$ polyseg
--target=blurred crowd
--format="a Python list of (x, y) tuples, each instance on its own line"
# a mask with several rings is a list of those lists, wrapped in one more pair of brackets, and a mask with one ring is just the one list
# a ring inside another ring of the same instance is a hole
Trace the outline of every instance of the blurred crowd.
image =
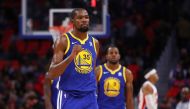
[[(190, 46), (181, 46), (180, 44), (179, 49), (179, 58), (176, 64), (177, 65), (173, 67), (169, 73), (168, 90), (165, 95), (164, 99), (163, 99), (161, 104), (159, 105), (164, 109), (174, 109), (180, 109), (178, 106), (178, 108), (176, 106), (180, 102), (184, 103), (183, 105), (190, 103), (189, 101), (190, 99), (190, 91), (189, 93), (190, 85), (190, 50), (189, 48)], [(185, 45), (190, 43), (190, 41), (188, 41), (182, 44), (186, 44)], [(184, 92), (183, 90), (188, 90)], [(183, 107), (180, 108), (182, 109)]]
[[(115, 43), (119, 48), (122, 56), (121, 63), (132, 71), (134, 78), (134, 97), (137, 97), (139, 89), (144, 80), (144, 71), (148, 68), (155, 67), (156, 61), (158, 61), (161, 54), (166, 44), (168, 39), (171, 35), (171, 32), (175, 31), (178, 46), (179, 54), (178, 64), (169, 72), (168, 91), (160, 104), (160, 109), (175, 109), (177, 104), (181, 99), (180, 91), (184, 87), (190, 88), (190, 13), (190, 2), (186, 0), (122, 0), (118, 1), (114, 0), (109, 0), (109, 5), (108, 10), (111, 17), (111, 33), (109, 37), (104, 39), (99, 39), (101, 45), (100, 54), (98, 61), (98, 64), (105, 62), (105, 45), (109, 45), (111, 43)], [(0, 46), (0, 109), (44, 109), (43, 98), (43, 85), (44, 75), (48, 68), (52, 57), (52, 40), (39, 40), (35, 39), (25, 40), (21, 39), (18, 33), (18, 17), (21, 12), (21, 1), (9, 0), (1, 0), (0, 3)], [(61, 2), (67, 7), (84, 7), (89, 8), (84, 4), (89, 0), (72, 0), (68, 1), (64, 0)], [(37, 7), (44, 4), (48, 5), (59, 4), (56, 0), (46, 3), (46, 0), (39, 0)], [(36, 17), (41, 13), (36, 10)], [(59, 7), (62, 7), (61, 3)]]

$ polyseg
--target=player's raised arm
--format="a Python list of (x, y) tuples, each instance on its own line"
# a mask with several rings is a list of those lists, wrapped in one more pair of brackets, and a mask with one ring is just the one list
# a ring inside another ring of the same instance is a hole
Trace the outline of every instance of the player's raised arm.
[(54, 46), (54, 53), (52, 61), (48, 72), (46, 76), (46, 78), (48, 78), (52, 80), (58, 77), (64, 72), (67, 67), (77, 54), (82, 48), (81, 49), (81, 45), (74, 45), (72, 52), (70, 55), (71, 56), (69, 56), (63, 60), (65, 53), (65, 51), (67, 47), (67, 40), (65, 36), (62, 36), (58, 38), (57, 39)]
[(130, 70), (127, 69), (126, 72), (126, 102), (127, 106), (126, 104), (126, 109), (134, 109), (133, 96), (133, 76)]

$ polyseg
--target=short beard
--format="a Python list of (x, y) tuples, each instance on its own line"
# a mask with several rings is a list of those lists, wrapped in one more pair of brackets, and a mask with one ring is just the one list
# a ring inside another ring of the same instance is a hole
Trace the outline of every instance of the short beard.
[(83, 28), (79, 28), (78, 31), (82, 32), (86, 32), (90, 29), (87, 27)]
[(115, 65), (119, 62), (117, 61), (109, 61), (110, 64)]

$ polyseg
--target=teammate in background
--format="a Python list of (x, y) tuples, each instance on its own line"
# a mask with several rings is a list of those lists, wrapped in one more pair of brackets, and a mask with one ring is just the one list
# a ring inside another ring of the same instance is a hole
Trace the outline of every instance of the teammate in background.
[(150, 71), (143, 77), (148, 80), (144, 82), (140, 90), (139, 95), (139, 103), (138, 108), (141, 109), (157, 109), (158, 107), (158, 96), (157, 87), (156, 89), (155, 85), (157, 82), (159, 78), (157, 74), (157, 73), (156, 69), (153, 69)]
[(118, 49), (116, 46), (112, 45), (107, 49), (106, 58), (107, 62), (105, 64), (101, 65), (100, 65), (96, 68), (95, 73), (97, 74), (98, 88), (98, 92), (97, 90), (98, 96), (98, 101), (99, 109), (126, 109), (124, 108), (130, 109), (134, 109), (133, 98), (133, 76), (130, 70), (127, 69), (119, 63), (120, 58), (120, 54)]
[[(49, 83), (52, 79), (53, 80), (57, 79), (56, 86), (57, 90), (58, 89), (56, 105), (55, 109), (98, 109), (97, 100), (96, 95), (95, 97), (96, 87), (96, 82), (94, 70), (96, 61), (97, 55), (99, 51), (99, 45), (98, 41), (94, 38), (88, 35), (87, 30), (88, 32), (89, 26), (89, 17), (88, 13), (85, 9), (81, 8), (77, 8), (72, 11), (71, 16), (71, 20), (73, 24), (73, 30), (70, 32), (58, 37), (54, 45), (54, 52), (53, 59), (48, 72), (45, 79), (46, 83)], [(51, 96), (52, 91), (47, 97), (46, 95), (44, 100), (48, 100)], [(46, 108), (49, 108), (47, 103), (50, 101), (45, 101), (46, 105)], [(46, 84), (44, 89), (48, 89), (47, 84)]]

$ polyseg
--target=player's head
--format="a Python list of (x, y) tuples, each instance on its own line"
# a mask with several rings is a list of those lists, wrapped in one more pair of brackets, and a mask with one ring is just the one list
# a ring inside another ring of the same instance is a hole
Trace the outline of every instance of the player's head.
[(89, 29), (89, 16), (87, 10), (82, 8), (78, 8), (74, 9), (71, 13), (71, 21), (73, 24), (73, 29), (77, 29), (75, 30), (82, 32), (87, 32)]
[(155, 69), (150, 70), (148, 73), (146, 73), (144, 77), (146, 78), (144, 79), (147, 79), (155, 83), (159, 80), (158, 73), (157, 75), (157, 70)]
[(106, 57), (107, 62), (109, 62), (111, 64), (118, 64), (120, 59), (120, 55), (118, 47), (115, 46), (115, 45), (111, 45), (107, 48)]

